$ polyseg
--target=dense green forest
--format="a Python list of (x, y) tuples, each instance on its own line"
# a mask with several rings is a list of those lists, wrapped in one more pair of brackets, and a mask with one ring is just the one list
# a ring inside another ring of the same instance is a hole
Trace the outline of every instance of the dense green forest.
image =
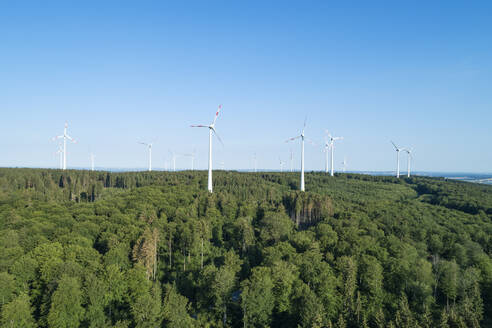
[(0, 327), (361, 327), (492, 327), (492, 187), (442, 179), (418, 177), (402, 179), (351, 174), (328, 175), (314, 172), (306, 174), (306, 193), (298, 192), (298, 173), (243, 173), (223, 171), (214, 172), (214, 194), (206, 192), (206, 171), (118, 173), (37, 169), (0, 169)]

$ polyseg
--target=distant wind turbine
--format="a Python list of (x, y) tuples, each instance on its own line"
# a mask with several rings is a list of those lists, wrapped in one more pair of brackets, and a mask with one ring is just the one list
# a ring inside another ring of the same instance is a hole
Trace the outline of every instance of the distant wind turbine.
[(400, 176), (400, 164), (399, 155), (400, 151), (405, 151), (405, 149), (404, 148), (400, 148), (392, 141), (391, 141), (397, 153), (397, 164), (396, 177), (399, 178)]
[(212, 174), (212, 134), (216, 134), (215, 135), (222, 144), (222, 141), (216, 132), (215, 128), (215, 124), (218, 116), (220, 112), (222, 106), (220, 104), (216, 113), (213, 122), (209, 125), (191, 125), (191, 127), (206, 128), (210, 129), (209, 130), (209, 153), (208, 174), (208, 191), (213, 193)]
[(185, 155), (183, 156), (190, 157), (191, 159), (191, 168), (192, 172), (194, 170), (194, 166), (196, 151), (196, 149), (194, 149), (192, 153), (183, 154)]
[(346, 172), (347, 163), (347, 159), (345, 155), (343, 162), (342, 163), (342, 168), (343, 172)]
[(280, 157), (279, 158), (280, 170), (281, 174), (283, 171), (283, 167), (285, 163), (285, 161), (284, 163)]
[(405, 149), (405, 153), (406, 152), (408, 156), (407, 157), (407, 177), (409, 178), (411, 174), (411, 168), (410, 170), (412, 156), (412, 151), (414, 150), (409, 149)]
[(65, 170), (66, 170), (66, 154), (67, 156), (66, 147), (66, 141), (69, 140), (73, 142), (73, 143), (77, 143), (76, 142), (72, 137), (67, 134), (68, 123), (65, 123), (63, 135), (57, 136), (52, 139), (54, 140), (59, 139), (63, 139), (63, 162), (62, 169)]
[(285, 141), (288, 142), (301, 138), (301, 174), (300, 189), (301, 191), (305, 191), (304, 171), (304, 144), (305, 138), (307, 141), (307, 137), (306, 139), (304, 134), (306, 126), (306, 118), (304, 122), (304, 125), (300, 135), (291, 138)]
[(290, 149), (290, 172), (293, 172), (293, 151), (294, 150)]
[(150, 143), (139, 142), (139, 144), (145, 145), (148, 148), (149, 152), (149, 166), (148, 171), (152, 171), (152, 145), (154, 144)]
[(257, 156), (255, 152), (253, 155), (253, 167), (255, 174), (257, 171)]
[(173, 151), (168, 151), (170, 152), (172, 156), (173, 170), (175, 173), (176, 171), (176, 159), (182, 155), (176, 153)]
[(331, 170), (330, 175), (333, 176), (334, 176), (334, 142), (337, 140), (343, 140), (343, 137), (333, 137), (327, 130), (326, 132), (327, 134), (329, 139), (327, 141), (325, 138), (325, 147), (329, 147), (331, 150)]

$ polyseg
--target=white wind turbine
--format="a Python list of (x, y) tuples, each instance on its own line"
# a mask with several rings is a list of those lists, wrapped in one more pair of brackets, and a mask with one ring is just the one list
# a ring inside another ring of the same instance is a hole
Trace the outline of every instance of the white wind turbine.
[(148, 171), (152, 171), (152, 145), (154, 144), (150, 143), (139, 142), (139, 144), (145, 145), (148, 148), (149, 152), (149, 166)]
[(191, 159), (191, 171), (193, 171), (195, 165), (194, 165), (196, 153), (196, 149), (194, 149), (192, 153), (183, 154), (185, 155), (183, 156), (190, 157)]
[(305, 119), (303, 128), (300, 135), (291, 138), (285, 141), (287, 142), (295, 140), (300, 138), (301, 140), (301, 174), (300, 189), (301, 191), (305, 191), (304, 171), (304, 142), (306, 138), (304, 133), (306, 125), (306, 119)]
[(284, 163), (280, 157), (279, 158), (280, 170), (281, 174), (283, 171), (283, 167), (285, 163), (285, 161)]
[(346, 172), (347, 163), (347, 159), (345, 155), (343, 162), (342, 163), (342, 168), (343, 172)]
[(215, 124), (220, 111), (222, 106), (220, 104), (216, 113), (213, 122), (209, 125), (191, 125), (191, 127), (208, 128), (209, 130), (209, 152), (208, 173), (208, 190), (209, 192), (213, 192), (212, 176), (212, 134), (216, 134), (215, 135), (222, 144), (222, 141), (216, 132), (215, 128)]
[(173, 151), (168, 151), (171, 153), (172, 157), (173, 168), (173, 172), (176, 172), (176, 159), (182, 155), (176, 153)]
[(407, 150), (403, 148), (399, 148), (393, 141), (391, 141), (397, 153), (397, 164), (396, 177), (399, 178), (400, 176), (400, 164), (399, 155), (400, 151), (405, 151)]
[(325, 144), (323, 150), (323, 151), (325, 154), (325, 173), (328, 173), (329, 171), (329, 157), (328, 159), (329, 153), (330, 145), (328, 141), (325, 138)]
[(255, 152), (253, 155), (253, 165), (254, 171), (256, 174), (257, 170), (257, 156)]
[(77, 142), (72, 138), (72, 137), (67, 134), (68, 123), (65, 123), (63, 135), (57, 136), (53, 138), (53, 140), (58, 139), (63, 139), (63, 162), (62, 169), (65, 170), (66, 170), (66, 153), (67, 155), (66, 148), (66, 143), (67, 139), (75, 143)]
[(293, 172), (293, 151), (291, 148), (290, 153), (290, 172)]
[(412, 151), (414, 150), (409, 149), (405, 149), (405, 151), (407, 154), (407, 177), (409, 178), (411, 174), (411, 168), (410, 170), (411, 163), (411, 159), (413, 159), (412, 155)]
[(326, 140), (325, 138), (325, 150), (327, 150), (327, 147), (331, 149), (331, 168), (330, 175), (333, 176), (334, 176), (334, 142), (337, 140), (343, 140), (343, 137), (333, 137), (327, 130), (326, 132), (329, 138), (329, 140)]

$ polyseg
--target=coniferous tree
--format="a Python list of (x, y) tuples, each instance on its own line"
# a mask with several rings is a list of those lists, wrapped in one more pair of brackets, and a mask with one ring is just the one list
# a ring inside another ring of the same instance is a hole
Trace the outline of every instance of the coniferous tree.
[(82, 306), (82, 292), (80, 284), (75, 278), (63, 275), (58, 283), (58, 286), (52, 297), (51, 305), (47, 320), (50, 327), (57, 328), (75, 328), (79, 326), (84, 317), (84, 309)]

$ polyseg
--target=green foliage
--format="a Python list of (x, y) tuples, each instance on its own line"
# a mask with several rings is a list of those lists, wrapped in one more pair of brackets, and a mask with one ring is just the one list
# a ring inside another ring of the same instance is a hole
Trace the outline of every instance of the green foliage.
[(275, 303), (275, 299), (273, 291), (274, 286), (269, 268), (261, 267), (255, 267), (252, 271), (250, 278), (242, 282), (241, 304), (243, 311), (243, 318), (246, 327), (270, 327), (272, 317), (272, 313)]
[(164, 305), (162, 311), (162, 316), (165, 326), (171, 328), (185, 328), (194, 326), (194, 321), (189, 314), (190, 308), (191, 307), (187, 298), (179, 294), (176, 289), (175, 285), (165, 285)]
[(55, 328), (74, 328), (79, 327), (80, 322), (83, 320), (85, 310), (82, 306), (82, 290), (79, 282), (75, 278), (63, 275), (58, 283), (58, 286), (52, 297), (51, 307), (47, 318), (49, 326)]
[(9, 303), (2, 307), (1, 316), (1, 327), (4, 328), (20, 327), (25, 328), (32, 328), (36, 327), (35, 321), (32, 316), (32, 311), (28, 294), (22, 293)]
[(215, 172), (213, 195), (206, 191), (206, 172), (137, 172), (121, 173), (0, 168), (0, 310), (2, 327), (282, 327), (487, 327), (492, 325), (492, 187), (425, 177), (401, 179), (353, 174), (338, 174), (334, 178), (322, 173), (306, 173), (307, 192), (299, 193), (297, 173), (263, 173)]

